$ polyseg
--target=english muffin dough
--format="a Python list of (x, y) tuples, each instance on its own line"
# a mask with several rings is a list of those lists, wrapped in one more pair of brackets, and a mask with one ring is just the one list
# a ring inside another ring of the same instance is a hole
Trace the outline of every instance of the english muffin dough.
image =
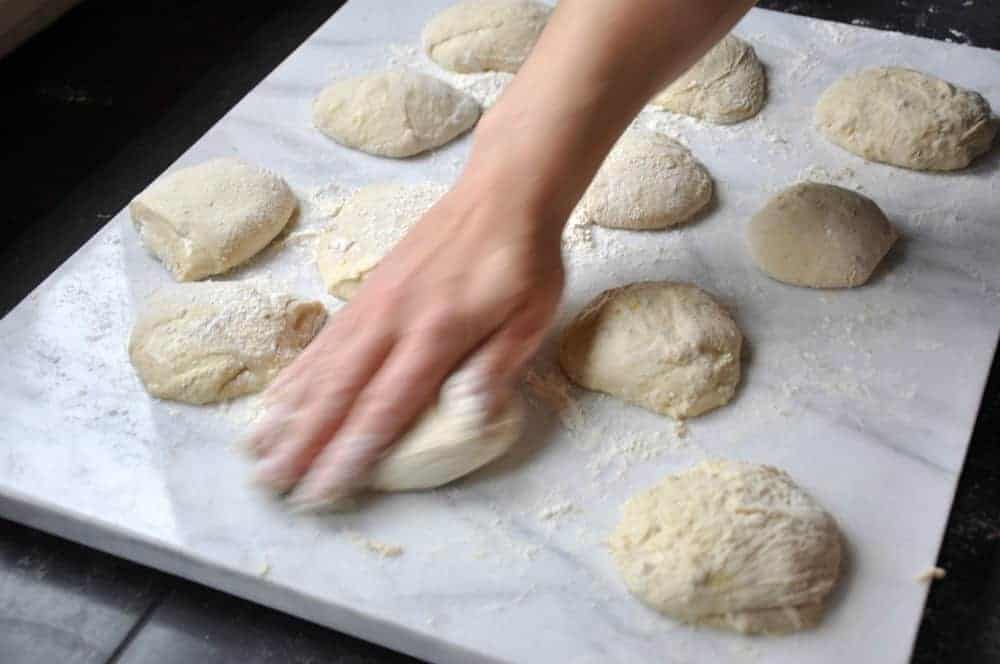
[(176, 286), (158, 291), (147, 300), (133, 328), (129, 344), (129, 356), (147, 391), (155, 397), (195, 404), (202, 404), (229, 399), (261, 390), (307, 345), (323, 325), (326, 314), (320, 302), (301, 300), (287, 294), (271, 292), (256, 284), (247, 282), (207, 282)]
[(376, 155), (390, 157), (408, 157), (444, 145), (472, 127), (480, 116), (480, 106), (472, 97), (435, 78), (404, 69), (393, 69), (338, 81), (325, 88), (313, 102), (313, 123), (322, 133), (343, 145)]
[(270, 243), (289, 221), (296, 205), (295, 197), (284, 180), (272, 173), (237, 159), (228, 157), (216, 159), (164, 175), (136, 197), (129, 205), (130, 215), (144, 245), (178, 281), (192, 281), (225, 272), (250, 258)]
[(560, 364), (571, 380), (582, 387), (607, 393), (653, 411), (680, 419), (699, 415), (730, 402), (739, 381), (742, 335), (730, 315), (704, 291), (692, 285), (672, 282), (644, 282), (605, 291), (589, 304), (566, 329), (561, 340)]
[(655, 97), (651, 103), (660, 108), (721, 124), (731, 124), (751, 118), (759, 112), (763, 105), (766, 95), (766, 81), (763, 67), (751, 46), (733, 35), (727, 35), (709, 51), (694, 65)]
[(982, 96), (917, 71), (896, 67), (879, 67), (848, 75), (835, 82), (821, 96), (815, 108), (815, 124), (828, 140), (865, 159), (918, 170), (945, 171), (965, 168), (976, 157), (990, 148), (997, 130), (991, 116), (990, 106)]
[(484, 466), (506, 453), (519, 438), (523, 424), (523, 408), (518, 397), (513, 398), (499, 415), (491, 419), (474, 396), (452, 396), (446, 388), (437, 404), (424, 413), (379, 462), (371, 475), (371, 488), (381, 491), (403, 491), (429, 489), (447, 484)]
[(841, 288), (858, 286), (865, 283), (899, 236), (875, 202), (860, 194), (833, 185), (805, 182), (791, 186), (775, 196), (751, 219), (747, 233), (751, 256), (762, 271), (776, 280), (795, 285), (817, 288)]
[(841, 559), (841, 539), (835, 520), (785, 473), (775, 468), (730, 461), (710, 461), (663, 480), (660, 484), (626, 501), (621, 520), (609, 542), (617, 567), (630, 591), (647, 605), (677, 620), (750, 633), (781, 633), (815, 626), (823, 614), (823, 602), (837, 582)]
[(686, 148), (664, 135), (641, 128), (632, 128), (624, 134), (609, 154), (581, 201), (580, 210), (584, 218), (591, 222), (606, 227), (638, 230), (661, 229), (687, 221), (710, 201), (712, 194), (712, 181), (705, 169), (697, 162)]
[(548, 5), (530, 0), (472, 0), (454, 5), (433, 17), (426, 25), (422, 34), (423, 47), (430, 58), (443, 68), (460, 73), (495, 71), (515, 73), (527, 57), (545, 26), (552, 9)]
[(349, 299), (354, 295), (366, 276), (420, 218), (447, 190), (445, 186), (431, 183), (418, 184), (380, 183), (365, 186), (357, 190), (344, 205), (334, 219), (332, 227), (321, 235), (318, 241), (316, 261), (323, 283), (331, 294), (342, 299)]

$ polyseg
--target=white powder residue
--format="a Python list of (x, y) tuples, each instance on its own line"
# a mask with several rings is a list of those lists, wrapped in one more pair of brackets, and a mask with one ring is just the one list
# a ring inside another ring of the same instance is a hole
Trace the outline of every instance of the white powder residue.
[(494, 105), (506, 87), (515, 76), (509, 72), (489, 72), (462, 74), (449, 71), (442, 68), (428, 58), (419, 47), (411, 44), (390, 44), (388, 48), (389, 53), (388, 62), (394, 66), (405, 66), (442, 80), (475, 99), (484, 110)]
[(532, 395), (549, 407), (557, 416), (565, 428), (571, 431), (577, 431), (583, 427), (584, 419), (583, 411), (579, 403), (572, 395), (573, 388), (570, 383), (557, 368), (553, 367), (541, 370), (528, 369), (525, 375), (524, 380)]
[(820, 164), (811, 164), (798, 172), (797, 181), (811, 181), (826, 184), (831, 184), (843, 186), (846, 185), (850, 188), (863, 191), (864, 188), (860, 185), (852, 182), (856, 172), (850, 167), (843, 167), (835, 170), (831, 170)]
[(547, 521), (557, 519), (578, 510), (575, 504), (568, 501), (564, 501), (559, 503), (548, 505), (540, 509), (537, 513), (538, 518)]
[(404, 554), (404, 548), (399, 545), (387, 543), (368, 537), (356, 531), (344, 531), (351, 542), (359, 548), (368, 552), (373, 553), (382, 558), (396, 558)]
[(202, 314), (165, 319), (155, 324), (168, 332), (159, 335), (160, 352), (167, 356), (182, 356), (188, 347), (211, 349), (258, 361), (263, 365), (272, 359), (277, 351), (282, 361), (290, 359), (289, 353), (296, 354), (298, 350), (279, 343), (279, 339), (286, 331), (285, 311), (296, 301), (291, 295), (272, 291), (271, 286), (260, 281), (242, 282), (203, 282), (187, 285), (183, 288), (168, 288), (154, 296), (147, 305), (154, 311), (198, 311)]

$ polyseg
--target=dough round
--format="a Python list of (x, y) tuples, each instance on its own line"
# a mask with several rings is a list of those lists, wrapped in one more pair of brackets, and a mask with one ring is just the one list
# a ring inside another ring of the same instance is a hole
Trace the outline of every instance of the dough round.
[(426, 25), (422, 34), (423, 47), (430, 58), (443, 68), (460, 73), (495, 71), (515, 73), (527, 57), (545, 26), (552, 9), (548, 5), (530, 0), (474, 0), (457, 4), (437, 14)]
[(624, 506), (621, 519), (609, 542), (616, 564), (630, 591), (644, 603), (674, 619), (750, 633), (780, 633), (816, 626), (823, 612), (823, 601), (837, 582), (841, 557), (841, 539), (835, 520), (784, 472), (772, 467), (729, 461), (711, 461), (667, 478), (653, 488), (629, 499)]
[(372, 473), (370, 487), (380, 491), (402, 491), (427, 489), (441, 486), (466, 475), (489, 463), (506, 453), (519, 438), (523, 424), (523, 406), (516, 396), (497, 417), (490, 420), (476, 398), (464, 396), (452, 397), (446, 388), (437, 404), (420, 417), (411, 428), (379, 463)]
[(710, 201), (712, 194), (712, 182), (707, 172), (693, 157), (688, 149), (664, 135), (644, 129), (634, 128), (626, 132), (611, 151), (581, 201), (580, 208), (582, 215), (589, 221), (605, 227), (639, 230), (660, 229), (686, 222)]
[(656, 96), (651, 103), (660, 108), (721, 124), (731, 124), (751, 118), (759, 112), (763, 105), (766, 95), (766, 81), (763, 67), (751, 46), (733, 35), (727, 35), (688, 70)]
[(480, 106), (472, 97), (435, 78), (407, 70), (389, 70), (338, 81), (325, 88), (313, 102), (313, 123), (322, 133), (343, 145), (376, 155), (390, 157), (408, 157), (444, 145), (472, 127), (480, 116)]
[(316, 261), (323, 283), (331, 294), (342, 299), (351, 299), (366, 276), (420, 218), (447, 190), (443, 185), (428, 183), (412, 185), (393, 183), (379, 183), (365, 186), (357, 190), (344, 205), (334, 219), (332, 228), (322, 234), (318, 240)]
[(129, 344), (129, 356), (147, 391), (155, 397), (195, 404), (202, 404), (229, 399), (261, 390), (307, 345), (323, 325), (326, 314), (320, 302), (301, 300), (286, 294), (273, 293), (248, 282), (207, 282), (173, 287), (155, 292), (146, 302), (133, 328)]
[(823, 92), (815, 108), (815, 123), (829, 141), (865, 159), (918, 170), (943, 171), (965, 168), (976, 157), (990, 148), (997, 130), (991, 119), (991, 108), (982, 96), (917, 71), (895, 67), (879, 67), (848, 75), (838, 80)]
[(740, 355), (742, 336), (731, 316), (707, 293), (689, 284), (669, 282), (643, 282), (605, 291), (589, 304), (567, 328), (561, 340), (560, 364), (571, 380), (582, 387), (607, 393), (653, 411), (680, 419), (701, 414), (728, 403), (733, 396), (740, 377)]
[(759, 268), (769, 276), (784, 283), (815, 288), (839, 288), (860, 286), (866, 282), (898, 237), (897, 232), (874, 202), (861, 194), (834, 185), (804, 182), (789, 187), (772, 198), (750, 221), (747, 234), (751, 256)]
[(296, 206), (296, 199), (284, 180), (270, 172), (234, 158), (220, 158), (167, 174), (153, 183), (130, 203), (129, 212), (143, 243), (162, 263), (178, 281), (191, 281), (222, 273), (247, 260), (269, 244), (288, 222)]

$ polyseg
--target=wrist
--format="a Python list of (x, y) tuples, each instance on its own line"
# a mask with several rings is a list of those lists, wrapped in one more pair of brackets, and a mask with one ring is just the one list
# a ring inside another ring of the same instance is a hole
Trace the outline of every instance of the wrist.
[(555, 145), (540, 134), (537, 126), (529, 119), (520, 119), (494, 109), (482, 118), (474, 133), (472, 149), (456, 187), (466, 188), (474, 195), (503, 202), (503, 207), (517, 207), (525, 213), (522, 217), (524, 223), (537, 226), (532, 231), (555, 228), (555, 234), (559, 234), (585, 188), (573, 185), (572, 165), (564, 164), (553, 152)]

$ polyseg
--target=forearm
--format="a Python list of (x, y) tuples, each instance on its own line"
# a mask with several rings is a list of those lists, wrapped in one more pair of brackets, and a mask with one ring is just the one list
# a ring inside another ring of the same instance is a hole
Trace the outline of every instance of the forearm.
[(498, 103), (484, 117), (476, 131), (473, 150), (465, 177), (483, 179), (503, 191), (515, 190), (538, 203), (537, 222), (560, 228), (585, 190), (610, 148), (651, 96), (682, 73), (729, 30), (753, 4), (752, 0), (561, 0), (533, 52)]

